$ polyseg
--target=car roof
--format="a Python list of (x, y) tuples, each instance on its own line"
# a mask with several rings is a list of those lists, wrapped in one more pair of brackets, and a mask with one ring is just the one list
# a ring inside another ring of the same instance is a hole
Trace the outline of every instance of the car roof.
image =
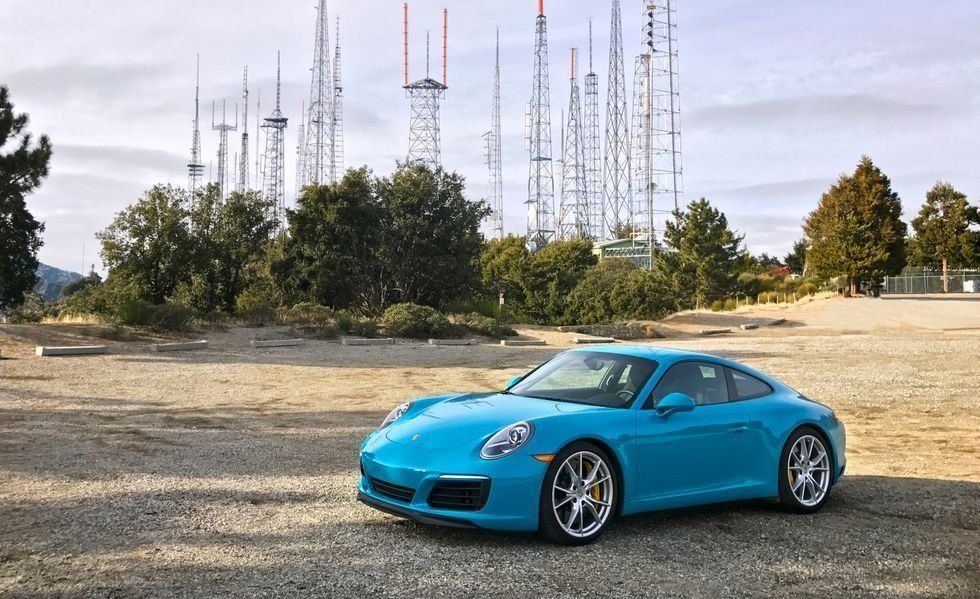
[(664, 365), (669, 365), (679, 361), (695, 359), (719, 363), (743, 369), (752, 370), (744, 365), (715, 355), (653, 345), (639, 344), (612, 344), (608, 345), (592, 345), (587, 347), (577, 348), (569, 351), (583, 352), (594, 351), (645, 358), (656, 361)]
[(696, 359), (726, 365), (753, 375), (770, 383), (782, 386), (781, 382), (768, 375), (746, 365), (724, 358), (715, 355), (647, 344), (603, 344), (571, 349), (575, 352), (586, 352), (593, 351), (637, 357), (653, 360), (664, 366), (669, 366), (679, 361)]

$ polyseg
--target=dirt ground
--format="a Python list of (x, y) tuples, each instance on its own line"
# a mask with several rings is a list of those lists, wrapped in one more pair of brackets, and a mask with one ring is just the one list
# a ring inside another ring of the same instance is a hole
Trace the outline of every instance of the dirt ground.
[[(789, 308), (759, 308), (734, 314), (685, 314), (661, 323), (666, 338), (649, 343), (709, 352), (745, 361), (834, 408), (848, 427), (848, 473), (821, 512), (812, 516), (793, 516), (758, 502), (642, 515), (621, 519), (594, 545), (571, 549), (550, 545), (533, 537), (424, 527), (371, 510), (354, 501), (358, 444), (392, 407), (407, 399), (445, 391), (493, 389), (553, 354), (575, 336), (542, 329), (521, 330), (524, 335), (548, 339), (549, 347), (434, 347), (405, 341), (389, 347), (349, 347), (318, 340), (301, 347), (255, 350), (247, 339), (278, 332), (237, 329), (208, 334), (210, 350), (169, 355), (149, 353), (140, 334), (64, 325), (0, 326), (0, 596), (488, 596), (800, 596), (977, 597), (980, 577), (980, 300), (954, 299), (827, 300)], [(109, 356), (35, 358), (34, 344), (58, 342), (109, 344)], [(695, 329), (769, 321), (786, 317), (783, 325), (715, 337), (690, 337)]]

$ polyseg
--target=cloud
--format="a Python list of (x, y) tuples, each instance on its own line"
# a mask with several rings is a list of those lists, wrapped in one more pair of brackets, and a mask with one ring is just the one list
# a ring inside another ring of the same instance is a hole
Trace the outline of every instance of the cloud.
[(805, 196), (812, 198), (818, 198), (834, 181), (827, 178), (806, 178), (795, 180), (779, 181), (717, 189), (707, 192), (707, 196), (721, 195), (732, 196), (740, 198), (761, 199), (784, 199)]
[(690, 112), (688, 123), (700, 127), (712, 126), (719, 127), (740, 127), (771, 126), (782, 123), (795, 125), (817, 121), (840, 124), (844, 122), (855, 123), (874, 122), (893, 119), (934, 117), (948, 115), (949, 109), (937, 104), (896, 100), (873, 94), (861, 93), (842, 93), (838, 94), (819, 94), (787, 98), (777, 98), (739, 103), (719, 104), (697, 108)]
[(71, 169), (77, 168), (86, 172), (113, 171), (129, 174), (161, 174), (170, 177), (185, 166), (187, 158), (173, 153), (161, 150), (128, 146), (101, 145), (62, 144), (55, 147), (54, 161), (59, 167)]

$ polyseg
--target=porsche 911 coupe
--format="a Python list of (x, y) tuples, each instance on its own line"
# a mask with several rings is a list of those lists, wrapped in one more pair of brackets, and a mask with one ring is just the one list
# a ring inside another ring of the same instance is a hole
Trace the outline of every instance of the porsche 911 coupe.
[(504, 392), (442, 395), (409, 401), (394, 409), (361, 445), (358, 499), (371, 507), (421, 523), (509, 531), (538, 531), (554, 542), (576, 545), (596, 540), (617, 515), (738, 500), (771, 499), (793, 512), (808, 513), (820, 509), (845, 471), (845, 430), (833, 411), (764, 374), (740, 364), (713, 356), (649, 346), (613, 346), (565, 351), (521, 377), (511, 380)]

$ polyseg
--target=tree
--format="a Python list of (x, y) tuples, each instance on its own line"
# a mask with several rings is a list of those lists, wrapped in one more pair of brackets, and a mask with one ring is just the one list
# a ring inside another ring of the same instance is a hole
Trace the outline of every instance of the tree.
[(668, 221), (664, 233), (664, 239), (667, 250), (659, 253), (656, 258), (655, 267), (680, 309), (709, 305), (712, 301), (727, 297), (735, 291), (740, 264), (744, 264), (743, 237), (730, 230), (725, 215), (711, 206), (707, 200), (703, 198), (689, 204), (686, 212), (678, 211), (674, 213), (674, 222)]
[[(52, 153), (52, 147), (47, 136), (41, 135), (36, 145), (27, 129), (29, 119), (27, 114), (15, 114), (13, 105), (8, 98), (8, 88), (0, 85), (0, 310), (4, 310), (21, 304), (37, 282), (36, 272), (39, 265), (37, 254), (43, 242), (40, 236), (45, 226), (36, 220), (27, 209), (25, 197), (38, 187), (48, 173), (48, 166)], [(9, 141), (12, 145), (8, 151), (3, 151)]]
[(478, 260), (481, 280), (487, 294), (496, 298), (498, 293), (504, 293), (507, 304), (522, 307), (524, 302), (523, 283), (524, 272), (530, 260), (530, 253), (527, 247), (525, 238), (509, 235), (501, 239), (494, 239), (487, 242)]
[(566, 317), (568, 296), (576, 286), (588, 269), (596, 264), (597, 258), (592, 252), (592, 243), (585, 240), (551, 242), (531, 257), (522, 275), (522, 292), (524, 296), (524, 304), (521, 310), (532, 321), (543, 324), (561, 323)]
[(60, 293), (60, 298), (67, 298), (88, 288), (102, 284), (102, 278), (94, 269), (94, 265), (91, 266), (89, 274), (77, 280), (70, 282), (63, 287)]
[(674, 302), (665, 292), (663, 284), (654, 272), (638, 268), (626, 259), (610, 258), (601, 261), (593, 267), (589, 268), (568, 297), (566, 321), (578, 324), (592, 324), (607, 323), (619, 320), (648, 319), (660, 318), (671, 310)]
[(370, 171), (366, 168), (348, 170), (342, 180), (333, 185), (312, 185), (305, 188), (298, 199), (296, 209), (287, 212), (289, 232), (281, 248), (281, 256), (274, 256), (271, 262), (271, 273), (286, 303), (309, 301), (336, 308), (355, 308), (365, 310), (381, 302), (374, 297), (372, 290), (378, 272), (381, 268), (379, 252), (384, 224), (381, 207), (375, 195)]
[(191, 232), (195, 259), (191, 266), (193, 272), (190, 287), (190, 304), (203, 313), (218, 309), (230, 313), (234, 312), (237, 298), (251, 283), (265, 255), (265, 247), (275, 229), (275, 223), (270, 216), (271, 202), (263, 199), (257, 192), (232, 192), (222, 202), (219, 186), (209, 185), (198, 193), (191, 215)]
[(485, 243), (478, 229), (490, 210), (485, 203), (468, 201), (464, 195), (464, 179), (456, 173), (448, 173), (441, 168), (433, 171), (423, 164), (399, 164), (393, 175), (376, 180), (375, 189), (383, 211), (380, 267), (376, 280), (383, 305), (410, 302), (439, 308), (456, 299), (469, 296), (480, 287), (477, 261)]
[(843, 175), (821, 198), (819, 205), (805, 220), (804, 230), (809, 248), (807, 258), (809, 267), (819, 276), (831, 277), (843, 275), (847, 278), (847, 295), (854, 295), (862, 282), (879, 280), (886, 275), (899, 273), (905, 263), (905, 238), (907, 227), (901, 220), (901, 199), (891, 188), (890, 179), (864, 155), (852, 176)]
[(189, 215), (186, 190), (170, 186), (157, 185), (144, 194), (142, 198), (116, 215), (111, 225), (96, 235), (102, 243), (101, 256), (110, 273), (109, 278), (124, 278), (135, 291), (137, 298), (160, 304), (171, 298), (180, 284), (190, 282), (195, 256), (191, 233), (187, 223)]
[(790, 272), (796, 274), (805, 275), (807, 267), (806, 258), (807, 247), (805, 239), (800, 239), (794, 243), (792, 250), (788, 253), (784, 259), (785, 264), (790, 268)]
[(980, 215), (977, 210), (969, 205), (966, 196), (956, 190), (949, 183), (937, 182), (935, 186), (929, 191), (917, 217), (912, 220), (912, 225), (915, 235), (910, 241), (910, 253), (917, 266), (934, 266), (941, 263), (943, 274), (943, 291), (948, 293), (948, 270), (950, 265), (957, 269), (975, 265), (977, 232), (970, 230), (971, 224), (980, 223)]

